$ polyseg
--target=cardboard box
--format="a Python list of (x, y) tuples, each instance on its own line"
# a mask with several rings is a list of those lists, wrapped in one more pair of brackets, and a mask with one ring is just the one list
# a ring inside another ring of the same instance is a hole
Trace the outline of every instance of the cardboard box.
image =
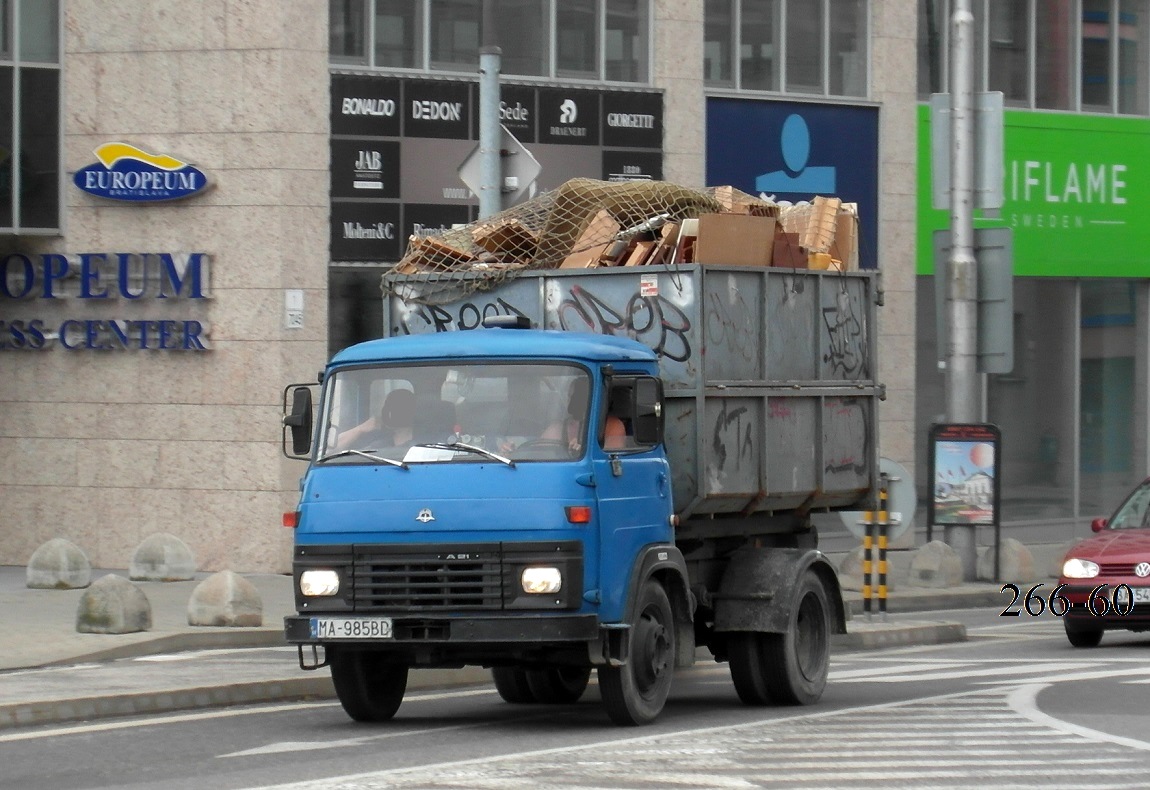
[(743, 266), (767, 266), (771, 265), (776, 226), (776, 219), (772, 217), (725, 213), (721, 214), (705, 214), (699, 217), (698, 236), (695, 247), (695, 261), (704, 264)]
[(816, 196), (812, 202), (813, 210), (800, 237), (800, 245), (810, 251), (819, 252), (827, 252), (835, 236), (837, 228), (837, 219), (842, 199)]
[(773, 247), (772, 265), (776, 267), (799, 268), (807, 268), (808, 262), (807, 252), (799, 246), (799, 233), (780, 232), (776, 234)]
[(527, 259), (533, 256), (538, 245), (538, 236), (516, 219), (503, 219), (496, 222), (481, 224), (473, 232), (474, 242), (481, 248), (503, 260), (510, 259)]
[(758, 216), (779, 217), (779, 206), (744, 192), (732, 186), (721, 186), (714, 189), (714, 196), (723, 208), (724, 212)]
[(837, 225), (835, 237), (829, 249), (832, 258), (841, 262), (843, 271), (855, 271), (859, 269), (858, 258), (858, 218), (856, 214), (844, 210), (840, 212), (837, 218)]

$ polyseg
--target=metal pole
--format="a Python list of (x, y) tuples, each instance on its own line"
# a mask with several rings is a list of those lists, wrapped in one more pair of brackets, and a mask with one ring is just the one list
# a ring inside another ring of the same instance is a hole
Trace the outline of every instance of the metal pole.
[(480, 49), (479, 120), (480, 174), (481, 182), (479, 198), (479, 218), (486, 218), (499, 212), (502, 206), (501, 196), (502, 176), (500, 154), (501, 141), (500, 126), (500, 88), (501, 48), (493, 46), (485, 46)]
[[(981, 411), (980, 380), (977, 368), (977, 265), (974, 254), (973, 206), (974, 202), (974, 109), (973, 83), (974, 21), (970, 0), (954, 0), (951, 28), (950, 81), (952, 132), (951, 256), (948, 269), (947, 302), (950, 322), (949, 345), (947, 352), (947, 412), (949, 421), (955, 423), (978, 423)], [(946, 542), (954, 548), (962, 562), (965, 580), (974, 580), (976, 571), (975, 526), (946, 526)]]

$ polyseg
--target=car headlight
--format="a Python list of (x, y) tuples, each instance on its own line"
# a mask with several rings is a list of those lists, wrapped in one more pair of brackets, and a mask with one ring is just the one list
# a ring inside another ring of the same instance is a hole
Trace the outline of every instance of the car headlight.
[(526, 567), (521, 574), (521, 586), (524, 592), (530, 594), (553, 594), (559, 592), (562, 587), (562, 575), (559, 569), (555, 567)]
[(1091, 561), (1077, 558), (1070, 558), (1065, 561), (1062, 568), (1062, 575), (1068, 578), (1095, 578), (1099, 573), (1099, 565)]
[(299, 585), (301, 593), (306, 597), (332, 596), (338, 593), (340, 585), (339, 574), (333, 570), (306, 570), (301, 573)]

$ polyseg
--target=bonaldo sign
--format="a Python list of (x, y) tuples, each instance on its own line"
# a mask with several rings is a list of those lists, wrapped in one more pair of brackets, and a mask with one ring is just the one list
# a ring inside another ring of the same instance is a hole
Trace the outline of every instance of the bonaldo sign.
[[(210, 327), (205, 322), (184, 316), (154, 315), (152, 307), (166, 308), (182, 302), (194, 311), (205, 309), (210, 295), (210, 257), (205, 253), (157, 253), (10, 254), (0, 258), (0, 317), (0, 352), (50, 350), (58, 347), (70, 351), (210, 351)], [(47, 312), (70, 310), (86, 314), (52, 318), (34, 315), (36, 309), (22, 309), (28, 303)], [(108, 308), (110, 317), (89, 317), (91, 307)], [(19, 311), (3, 304), (8, 300), (22, 303)], [(33, 317), (9, 318), (15, 312), (33, 313)], [(112, 311), (144, 314), (131, 317), (116, 316)]]

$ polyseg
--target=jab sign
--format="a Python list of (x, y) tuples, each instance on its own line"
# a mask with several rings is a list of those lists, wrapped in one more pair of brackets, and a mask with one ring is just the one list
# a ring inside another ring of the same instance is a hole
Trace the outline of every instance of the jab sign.
[(83, 191), (102, 198), (133, 202), (154, 202), (175, 200), (192, 196), (208, 188), (208, 179), (204, 173), (192, 165), (170, 156), (151, 154), (126, 143), (105, 143), (95, 150), (98, 161), (80, 169), (74, 174), (73, 183)]

